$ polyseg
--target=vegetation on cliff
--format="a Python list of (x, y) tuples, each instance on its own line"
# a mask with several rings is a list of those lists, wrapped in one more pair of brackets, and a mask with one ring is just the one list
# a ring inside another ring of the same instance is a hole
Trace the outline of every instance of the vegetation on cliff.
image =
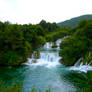
[[(78, 60), (81, 58), (83, 58), (84, 65), (86, 63), (90, 63), (92, 58), (92, 20), (86, 21), (88, 20), (82, 20), (76, 28), (75, 33), (69, 37), (63, 40), (63, 41), (60, 45), (61, 51), (60, 49), (59, 55), (63, 57), (61, 61), (62, 63), (66, 65), (70, 65), (70, 66), (75, 64), (77, 61)], [(90, 62), (89, 60), (90, 58)]]

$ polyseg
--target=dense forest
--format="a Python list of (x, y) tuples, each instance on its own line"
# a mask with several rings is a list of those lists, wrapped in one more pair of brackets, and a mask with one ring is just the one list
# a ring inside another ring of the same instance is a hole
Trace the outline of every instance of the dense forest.
[(86, 21), (88, 20), (82, 20), (76, 28), (76, 29), (73, 35), (70, 36), (66, 39), (64, 39), (60, 46), (62, 50), (61, 50), (59, 54), (61, 55), (59, 56), (63, 56), (63, 57), (61, 61), (66, 65), (70, 65), (70, 66), (75, 64), (78, 59), (82, 58), (84, 58), (80, 61), (84, 63), (82, 64), (86, 64), (86, 63), (91, 65), (92, 53), (92, 20)]
[(68, 20), (58, 23), (59, 26), (64, 27), (73, 27), (78, 26), (79, 22), (82, 20), (87, 19), (85, 20), (90, 20), (92, 18), (92, 14), (86, 14), (88, 15), (84, 15), (72, 18)]
[(68, 30), (72, 28), (67, 29), (69, 28), (63, 28), (63, 29), (59, 27), (56, 23), (50, 23), (43, 20), (38, 24), (37, 25), (27, 24), (22, 25), (16, 24), (12, 24), (9, 22), (8, 21), (3, 23), (4, 22), (0, 22), (0, 65), (19, 65), (24, 62), (26, 62), (28, 57), (31, 57), (32, 53), (34, 50), (34, 49), (38, 48), (42, 46), (47, 42), (45, 41), (55, 41), (60, 38), (65, 36), (66, 35), (70, 34), (70, 32)]

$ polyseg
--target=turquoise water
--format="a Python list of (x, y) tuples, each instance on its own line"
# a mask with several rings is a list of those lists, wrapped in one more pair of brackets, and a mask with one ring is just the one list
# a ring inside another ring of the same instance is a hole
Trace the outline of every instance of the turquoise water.
[(73, 90), (73, 92), (74, 92), (75, 88), (68, 80), (63, 77), (66, 75), (71, 71), (67, 70), (69, 69), (65, 67), (61, 65), (61, 66), (50, 68), (49, 68), (42, 66), (29, 66), (13, 67), (4, 67), (0, 68), (0, 80), (3, 80), (7, 86), (9, 86), (13, 84), (18, 84), (23, 83), (23, 92), (28, 92), (31, 88), (35, 87), (36, 89), (40, 89), (44, 92), (44, 90), (49, 89), (47, 88), (52, 88), (50, 89), (54, 91), (51, 92), (70, 92), (68, 91)]
[(51, 92), (75, 92), (76, 89), (67, 77), (64, 77), (71, 72), (68, 67), (66, 67), (58, 62), (60, 58), (58, 55), (59, 48), (53, 49), (49, 47), (51, 46), (44, 46), (44, 48), (40, 49), (40, 57), (41, 58), (37, 59), (37, 63), (34, 64), (34, 62), (32, 65), (31, 61), (33, 58), (30, 59), (29, 57), (28, 62), (23, 65), (16, 67), (0, 67), (0, 80), (4, 81), (5, 85), (3, 86), (10, 86), (14, 84), (21, 84), (19, 83), (23, 84), (23, 86), (22, 91), (25, 92), (29, 92), (30, 89), (34, 87), (38, 90), (39, 89), (43, 91), (41, 92), (43, 92), (47, 89), (49, 88), (53, 91)]

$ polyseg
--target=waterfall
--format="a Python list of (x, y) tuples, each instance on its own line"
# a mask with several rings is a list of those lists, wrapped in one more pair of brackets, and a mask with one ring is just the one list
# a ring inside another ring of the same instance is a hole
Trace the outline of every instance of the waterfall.
[[(58, 55), (58, 51), (55, 52), (51, 51), (41, 51), (40, 54), (40, 58), (38, 59), (32, 58), (28, 58), (28, 61), (26, 65), (29, 65), (40, 66), (53, 67), (58, 65), (62, 65), (58, 62), (60, 58)], [(32, 63), (32, 60), (36, 60), (37, 62), (36, 63)]]
[(52, 42), (47, 42), (44, 46), (45, 49), (50, 49), (52, 45)]
[(91, 70), (92, 72), (92, 66), (91, 66), (86, 62), (85, 66), (84, 64), (83, 66), (83, 62), (80, 61), (84, 59), (82, 58), (80, 58), (75, 64), (74, 66), (70, 67), (70, 70), (73, 70), (82, 72), (86, 73), (88, 73), (86, 72)]
[(74, 66), (70, 67), (70, 70), (78, 71), (82, 72), (86, 73), (88, 73), (86, 72), (91, 70), (92, 72), (92, 66), (88, 65), (84, 65), (76, 67)]
[[(40, 52), (40, 57), (39, 58), (35, 58), (34, 55), (32, 55), (32, 58), (28, 58), (28, 61), (26, 63), (23, 64), (32, 66), (33, 65), (33, 66), (46, 66), (46, 67), (53, 67), (58, 65), (62, 65), (59, 63), (59, 60), (61, 57), (59, 57), (58, 52), (59, 52), (59, 46), (62, 40), (62, 39), (60, 39), (56, 41), (56, 45), (58, 46), (56, 48), (52, 48), (52, 42), (48, 42), (43, 46), (43, 49), (41, 48), (41, 50), (39, 49)], [(64, 37), (63, 39), (66, 38)], [(33, 61), (35, 61), (33, 62)], [(34, 63), (35, 62), (35, 63)]]
[(78, 61), (73, 65), (76, 67), (81, 65), (81, 60), (83, 60), (83, 58), (82, 58), (78, 59)]
[(28, 58), (27, 62), (22, 64), (27, 65), (33, 66), (31, 65), (36, 66), (40, 66), (53, 67), (59, 65), (61, 65), (61, 63), (59, 63), (60, 58), (61, 58), (58, 53), (60, 49), (59, 46), (62, 41), (69, 36), (65, 36), (64, 38), (60, 39), (59, 38), (56, 42), (57, 47), (56, 48), (52, 48), (52, 42), (48, 42), (43, 46), (44, 47), (39, 49), (40, 53), (40, 57), (39, 58), (35, 58), (34, 56), (34, 52), (31, 58)]
[[(40, 58), (36, 59), (36, 57), (35, 59), (33, 54), (32, 57), (33, 58), (28, 58), (28, 61), (25, 63), (22, 64), (33, 66), (44, 66), (50, 68), (50, 67), (54, 67), (58, 65), (62, 65), (57, 61), (59, 61), (61, 57), (60, 58), (58, 54), (59, 48), (59, 46), (62, 41), (66, 38), (69, 36), (67, 36), (62, 39), (57, 40), (56, 43), (58, 47), (53, 49), (52, 46), (52, 42), (48, 42), (44, 45), (43, 50), (40, 50)], [(86, 63), (85, 65), (82, 64), (84, 63), (80, 61), (84, 59), (82, 58), (81, 58), (75, 63), (76, 64), (68, 69), (71, 70), (72, 70), (84, 72), (86, 73), (87, 71), (92, 70), (92, 66), (89, 66), (91, 65)], [(36, 63), (32, 63), (32, 60), (37, 61)], [(90, 52), (89, 55), (90, 57)]]

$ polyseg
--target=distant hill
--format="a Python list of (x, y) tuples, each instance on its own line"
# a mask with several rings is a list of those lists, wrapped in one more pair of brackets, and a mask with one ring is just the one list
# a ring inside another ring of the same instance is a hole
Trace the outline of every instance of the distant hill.
[(70, 19), (71, 20), (68, 20), (58, 23), (59, 26), (64, 27), (72, 27), (77, 26), (80, 21), (84, 19), (87, 19), (88, 20), (92, 18), (92, 14), (87, 14), (89, 15), (84, 15)]

